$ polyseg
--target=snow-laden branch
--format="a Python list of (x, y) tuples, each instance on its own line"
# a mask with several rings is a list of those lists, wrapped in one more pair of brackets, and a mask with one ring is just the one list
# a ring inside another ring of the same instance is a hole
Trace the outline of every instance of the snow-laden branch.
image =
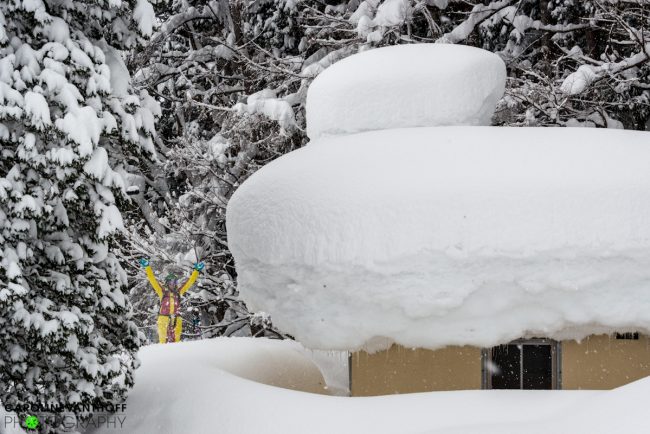
[(527, 30), (536, 30), (554, 33), (566, 33), (585, 29), (590, 27), (589, 23), (577, 24), (546, 24), (539, 20), (535, 20), (524, 14), (516, 15), (519, 10), (519, 6), (513, 4), (513, 0), (503, 0), (487, 5), (479, 4), (475, 6), (470, 13), (469, 18), (458, 25), (451, 31), (440, 37), (437, 42), (450, 43), (458, 43), (466, 39), (474, 30), (478, 25), (495, 16), (500, 17), (507, 22), (509, 21), (518, 32), (523, 34)]
[(435, 42), (446, 43), (458, 43), (466, 39), (473, 31), (475, 27), (496, 13), (509, 6), (513, 3), (513, 0), (501, 0), (487, 5), (479, 4), (475, 5), (470, 13), (469, 18), (458, 25), (450, 32), (446, 33)]
[(604, 63), (598, 66), (588, 65), (581, 65), (578, 70), (568, 75), (563, 82), (560, 88), (562, 92), (568, 95), (576, 95), (583, 92), (593, 83), (607, 76), (613, 75), (630, 68), (636, 67), (650, 60), (650, 43), (645, 45), (643, 50), (633, 55), (618, 62), (608, 63)]
[(511, 21), (516, 30), (522, 33), (529, 29), (545, 31), (555, 33), (565, 33), (585, 29), (591, 26), (588, 24), (558, 24), (552, 25), (543, 23), (539, 20), (535, 20), (525, 15), (518, 15)]

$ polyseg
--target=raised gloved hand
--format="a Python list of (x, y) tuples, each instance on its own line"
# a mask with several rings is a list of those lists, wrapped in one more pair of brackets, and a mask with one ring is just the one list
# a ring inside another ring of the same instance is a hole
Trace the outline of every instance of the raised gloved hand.
[(199, 262), (194, 264), (194, 269), (198, 271), (202, 271), (205, 267), (205, 266), (204, 262)]
[(146, 268), (147, 267), (150, 265), (149, 262), (149, 260), (144, 258), (138, 259), (141, 266)]

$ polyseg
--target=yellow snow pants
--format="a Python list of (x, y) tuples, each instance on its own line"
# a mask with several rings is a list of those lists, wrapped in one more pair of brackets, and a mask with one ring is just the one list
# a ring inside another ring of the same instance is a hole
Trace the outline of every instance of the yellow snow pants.
[[(159, 338), (159, 343), (167, 343), (167, 332), (170, 320), (170, 317), (165, 315), (159, 315), (157, 321), (157, 326)], [(182, 329), (182, 319), (179, 315), (176, 318), (176, 324), (174, 330), (174, 342), (179, 342), (181, 337)]]

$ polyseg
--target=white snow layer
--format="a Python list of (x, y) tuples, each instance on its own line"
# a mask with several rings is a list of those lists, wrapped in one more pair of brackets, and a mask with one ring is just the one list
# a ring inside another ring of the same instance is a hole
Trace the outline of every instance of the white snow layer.
[(252, 309), (271, 313), (274, 324), (312, 349), (346, 349), (386, 347), (392, 340), (409, 347), (435, 348), (453, 344), (488, 346), (526, 336), (579, 339), (591, 333), (633, 330), (650, 332), (650, 135), (644, 132), (575, 128), (436, 127), (383, 130), (320, 140), (271, 162), (243, 183), (230, 200), (227, 211), (228, 242), (236, 261), (240, 293)]
[(506, 71), (504, 63), (496, 54), (469, 46), (445, 44), (415, 44), (385, 47), (366, 51), (341, 60), (318, 75), (309, 88), (306, 102), (307, 124), (307, 134), (312, 140), (324, 136), (392, 128), (447, 125), (489, 125), (498, 99), (504, 94)]
[[(339, 397), (308, 393), (261, 384), (279, 376), (274, 372), (282, 362), (280, 372), (299, 375), (310, 362), (300, 355), (300, 347), (293, 342), (246, 338), (218, 338), (209, 340), (143, 347), (139, 353), (143, 364), (136, 372), (135, 386), (127, 401), (126, 412), (113, 415), (113, 426), (105, 422), (99, 428), (86, 434), (136, 433), (141, 434), (260, 434), (356, 434), (361, 433), (384, 434), (505, 434), (583, 433), (596, 434), (624, 433), (629, 434), (647, 433), (647, 397), (650, 393), (650, 379), (644, 379), (611, 391), (484, 390), (422, 393), (361, 398)], [(236, 370), (239, 364), (255, 372), (266, 372), (252, 379)]]

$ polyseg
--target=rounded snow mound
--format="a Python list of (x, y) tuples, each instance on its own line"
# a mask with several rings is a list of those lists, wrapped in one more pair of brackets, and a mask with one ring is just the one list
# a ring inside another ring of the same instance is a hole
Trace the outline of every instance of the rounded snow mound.
[(500, 57), (494, 53), (468, 46), (445, 44), (414, 44), (385, 47), (371, 50), (345, 58), (319, 74), (309, 88), (306, 102), (307, 124), (307, 134), (312, 140), (325, 136), (393, 128), (458, 125), (489, 125), (498, 99), (502, 97), (505, 86), (506, 68)]
[(274, 324), (309, 347), (325, 349), (356, 349), (373, 342), (397, 342), (406, 346), (435, 348), (451, 344), (488, 346), (522, 337), (581, 338), (592, 333), (631, 330), (650, 332), (650, 147), (647, 133), (620, 130), (549, 128), (438, 127), (385, 130), (320, 140), (271, 162), (243, 183), (230, 200), (227, 211), (228, 243), (236, 261), (240, 294), (251, 308), (271, 313)]

